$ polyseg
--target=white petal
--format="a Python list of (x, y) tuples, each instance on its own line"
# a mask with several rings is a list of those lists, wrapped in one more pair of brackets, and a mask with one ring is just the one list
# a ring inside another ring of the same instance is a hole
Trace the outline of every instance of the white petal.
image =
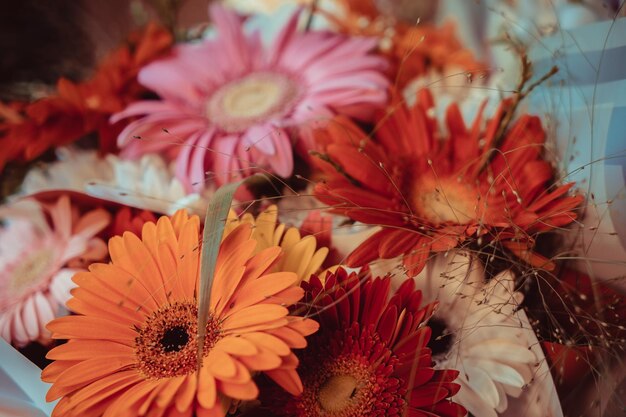
[(54, 298), (59, 304), (64, 305), (71, 297), (70, 290), (76, 286), (71, 279), (72, 277), (78, 270), (74, 269), (64, 268), (55, 275), (52, 280), (49, 288), (50, 292)]
[(464, 351), (464, 356), (469, 357), (497, 360), (508, 363), (514, 362), (523, 363), (531, 363), (535, 361), (535, 354), (526, 347), (513, 343), (506, 339), (491, 339), (491, 340), (470, 346)]
[(39, 322), (36, 310), (35, 304), (34, 297), (29, 297), (24, 303), (22, 310), (22, 316), (24, 327), (28, 336), (29, 340), (36, 340), (39, 335)]
[(503, 412), (507, 409), (508, 405), (508, 399), (505, 391), (502, 384), (496, 384), (496, 389), (497, 387), (500, 399), (500, 402), (496, 408), (496, 410), (499, 414)]
[(479, 393), (483, 399), (491, 408), (495, 408), (500, 402), (498, 391), (493, 381), (486, 372), (479, 368), (469, 367), (465, 367), (466, 378), (466, 382), (475, 392)]
[(472, 358), (464, 360), (464, 366), (478, 367), (487, 373), (494, 381), (521, 388), (527, 381), (524, 381), (523, 376), (513, 368), (509, 366), (499, 362), (487, 359), (479, 359)]
[(50, 301), (41, 293), (39, 292), (34, 295), (33, 299), (36, 309), (38, 320), (40, 326), (39, 333), (43, 334), (48, 332), (45, 327), (55, 316), (53, 308), (50, 303)]
[[(457, 402), (465, 407), (473, 415), (479, 417), (498, 417), (493, 407), (490, 407), (483, 399), (480, 394), (472, 390), (465, 382), (461, 382), (461, 388), (457, 395), (453, 397), (453, 401)], [(464, 375), (460, 375), (459, 378), (464, 378)]]

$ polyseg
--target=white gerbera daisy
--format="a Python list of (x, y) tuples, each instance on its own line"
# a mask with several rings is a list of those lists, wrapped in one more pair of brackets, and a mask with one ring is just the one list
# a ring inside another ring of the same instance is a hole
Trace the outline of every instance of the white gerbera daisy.
[(78, 150), (71, 148), (60, 148), (57, 152), (58, 161), (33, 168), (25, 177), (19, 196), (30, 195), (51, 191), (70, 191), (86, 194), (97, 198), (162, 214), (172, 214), (183, 207), (196, 214), (204, 214), (207, 198), (213, 190), (203, 184), (198, 184), (199, 192), (187, 193), (181, 182), (174, 176), (173, 167), (169, 167), (158, 154), (148, 154), (137, 160), (123, 160), (113, 154), (101, 159), (96, 150)]
[(439, 301), (439, 308), (429, 323), (433, 331), (432, 343), (433, 357), (439, 367), (456, 369), (461, 373), (457, 379), (462, 388), (454, 399), (467, 408), (473, 415), (483, 417), (494, 417), (508, 408), (507, 396), (518, 397), (522, 394), (524, 386), (531, 381), (537, 358), (530, 348), (528, 333), (533, 334), (532, 329), (524, 327), (516, 312), (523, 298), (521, 293), (514, 291), (514, 275), (507, 270), (487, 282), (485, 278), (484, 267), (478, 260), (463, 252), (453, 252), (446, 256), (439, 256), (429, 263), (422, 273), (415, 278), (418, 288), (423, 291), (425, 301)]
[(32, 168), (25, 177), (19, 192), (18, 196), (31, 195), (48, 191), (71, 191), (85, 193), (85, 185), (87, 181), (94, 180), (109, 181), (113, 176), (113, 170), (108, 161), (99, 157), (98, 152), (94, 150), (79, 150), (68, 147), (63, 147), (56, 150), (57, 161)]
[(147, 154), (136, 160), (123, 160), (114, 155), (108, 155), (106, 159), (113, 170), (113, 177), (109, 180), (98, 179), (85, 182), (85, 192), (91, 196), (150, 211), (171, 215), (180, 209), (185, 208), (191, 213), (201, 215), (205, 213), (207, 201), (206, 196), (212, 194), (212, 189), (204, 189), (201, 194), (197, 192), (187, 194), (182, 183), (174, 176), (173, 167), (169, 167), (161, 157), (155, 154)]
[[(530, 348), (535, 338), (534, 333), (528, 322), (517, 310), (523, 298), (521, 293), (514, 291), (514, 277), (510, 271), (505, 271), (489, 281), (485, 280), (484, 267), (477, 259), (462, 251), (450, 251), (447, 256), (441, 254), (428, 262), (425, 268), (415, 279), (416, 287), (422, 290), (425, 302), (438, 301), (439, 305), (429, 324), (433, 332), (429, 346), (433, 352), (433, 359), (439, 369), (457, 369), (461, 373), (456, 380), (462, 387), (453, 400), (467, 408), (471, 415), (478, 417), (496, 417), (507, 409), (510, 397), (518, 398), (537, 373), (537, 356)], [(375, 262), (371, 267), (372, 275), (379, 275), (402, 268), (400, 260)], [(399, 278), (404, 278), (404, 274), (396, 273)]]

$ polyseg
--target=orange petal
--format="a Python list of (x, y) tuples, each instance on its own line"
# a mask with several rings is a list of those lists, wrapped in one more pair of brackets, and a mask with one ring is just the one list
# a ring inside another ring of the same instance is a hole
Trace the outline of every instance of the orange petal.
[(290, 306), (296, 304), (304, 295), (304, 291), (300, 286), (295, 286), (282, 291), (276, 294), (267, 301), (275, 304), (286, 305)]
[(259, 326), (263, 326), (266, 322), (268, 326), (272, 326), (271, 322), (287, 316), (288, 312), (287, 308), (281, 306), (270, 304), (261, 304), (247, 307), (227, 317), (224, 321), (223, 325), (224, 330), (229, 331), (236, 329), (240, 332), (245, 331), (246, 327)]
[(54, 348), (47, 353), (46, 358), (52, 360), (84, 360), (92, 358), (95, 356), (132, 356), (134, 351), (133, 347), (109, 341), (97, 340), (73, 340), (69, 342)]
[(208, 366), (203, 366), (200, 371), (200, 377), (198, 382), (198, 386), (196, 398), (201, 407), (205, 409), (209, 409), (213, 408), (216, 404), (217, 396), (217, 391), (215, 378), (213, 376), (210, 372)]
[(198, 280), (200, 253), (199, 225), (194, 222), (187, 222), (182, 227), (178, 242), (178, 246), (176, 254), (176, 258), (178, 263), (178, 278), (184, 290), (184, 294), (194, 294), (196, 290), (196, 285)]
[(132, 309), (141, 309), (149, 312), (159, 308), (155, 301), (146, 290), (132, 275), (117, 266), (110, 264), (96, 264), (89, 265), (89, 273), (80, 273), (75, 275), (73, 279), (75, 283), (84, 288), (107, 299), (119, 304), (126, 305)]
[(259, 371), (264, 371), (278, 368), (282, 363), (281, 358), (277, 355), (268, 350), (264, 350), (253, 356), (247, 356), (238, 358), (248, 368), (252, 370)]
[(88, 316), (93, 316), (108, 319), (112, 319), (121, 322), (127, 322), (129, 326), (136, 325), (141, 326), (145, 318), (145, 314), (129, 307), (128, 305), (113, 302), (87, 290), (79, 287), (72, 289), (71, 293), (73, 297), (66, 304), (67, 308), (76, 313)]
[(249, 341), (245, 339), (240, 337), (226, 336), (218, 341), (215, 348), (220, 349), (229, 354), (244, 356), (248, 356), (256, 354), (258, 351), (255, 345)]
[(257, 398), (259, 393), (257, 386), (251, 381), (244, 384), (240, 384), (232, 383), (225, 381), (218, 381), (218, 389), (226, 395), (234, 399), (248, 400), (252, 400)]
[(135, 364), (135, 359), (132, 357), (125, 356), (123, 357), (98, 357), (82, 361), (79, 363), (67, 369), (59, 375), (54, 384), (67, 386), (81, 384), (87, 384), (94, 381), (112, 374), (124, 368)]
[(203, 367), (207, 367), (214, 376), (218, 378), (231, 378), (235, 376), (237, 370), (233, 359), (223, 351), (214, 347), (209, 354), (207, 358), (204, 359)]
[(44, 368), (41, 375), (41, 379), (45, 382), (53, 383), (58, 377), (62, 373), (69, 368), (81, 362), (79, 361), (55, 361)]
[(282, 357), (282, 363), (279, 369), (283, 369), (287, 370), (291, 369), (295, 369), (297, 368), (299, 364), (299, 360), (296, 355), (292, 352), (291, 352), (286, 356)]
[(144, 380), (131, 388), (119, 397), (116, 400), (105, 412), (102, 417), (120, 417), (128, 415), (132, 408), (134, 406), (138, 408), (140, 403), (143, 398), (149, 395), (164, 382), (160, 380)]
[(187, 410), (191, 410), (192, 403), (196, 394), (197, 382), (198, 379), (195, 373), (187, 376), (185, 380), (185, 384), (181, 388), (178, 395), (175, 399), (175, 406), (178, 411), (182, 413)]
[(233, 298), (228, 311), (228, 315), (241, 309), (261, 302), (267, 299), (271, 299), (272, 296), (292, 286), (298, 281), (298, 277), (295, 273), (285, 272), (278, 272), (265, 275), (249, 283), (239, 291)]
[[(171, 404), (173, 404), (176, 395), (178, 391), (185, 382), (185, 380), (189, 378), (186, 374), (178, 377), (171, 378), (166, 381), (163, 381), (163, 384), (160, 390), (159, 394), (156, 398), (156, 403), (158, 407), (163, 408), (167, 408)], [(194, 377), (192, 374), (192, 378)]]
[(280, 339), (279, 338), (266, 333), (261, 332), (245, 333), (241, 337), (245, 339), (249, 340), (256, 345), (261, 347), (277, 355), (281, 356), (285, 356), (289, 354), (290, 350), (289, 346)]
[[(199, 225), (199, 218), (195, 215), (190, 217), (185, 209), (179, 209), (174, 215), (171, 220), (171, 224), (177, 238), (179, 238), (182, 232), (184, 225), (190, 221), (197, 221)], [(165, 218), (167, 222), (170, 222), (170, 219), (165, 216), (161, 218)]]
[(266, 273), (278, 261), (279, 257), (282, 253), (282, 249), (277, 246), (272, 246), (274, 247), (267, 248), (261, 251), (250, 259), (247, 263), (246, 274), (244, 279), (245, 281), (254, 279)]
[(216, 315), (221, 315), (223, 309), (231, 303), (231, 298), (237, 287), (239, 286), (245, 270), (245, 265), (247, 261), (251, 256), (256, 246), (256, 241), (250, 239), (244, 241), (236, 247), (229, 246), (231, 236), (237, 237), (242, 234), (235, 234), (239, 228), (225, 239), (222, 244), (217, 258), (214, 283), (213, 284), (211, 296), (211, 306), (215, 306), (214, 308)]
[(99, 402), (109, 398), (115, 398), (118, 392), (128, 387), (141, 381), (140, 375), (134, 370), (128, 370), (115, 373), (92, 383), (73, 394), (71, 397), (73, 405), (71, 407), (76, 415), (79, 415)]
[(111, 257), (113, 263), (118, 265), (130, 272), (139, 279), (145, 288), (156, 301), (160, 305), (167, 303), (166, 290), (161, 273), (154, 258), (141, 240), (137, 236), (132, 233), (126, 232), (123, 237), (123, 241), (125, 248), (125, 262), (121, 264), (115, 261), (112, 254)]
[(171, 249), (169, 245), (161, 244), (158, 249), (158, 254), (160, 266), (162, 270), (164, 278), (164, 283), (166, 286), (166, 292), (168, 297), (172, 302), (179, 301), (188, 300), (193, 297), (193, 293), (185, 294), (185, 286), (181, 283), (181, 278), (178, 273), (178, 269), (175, 254)]
[(267, 332), (279, 338), (292, 348), (306, 348), (307, 344), (306, 340), (301, 333), (288, 327), (282, 327), (274, 329), (268, 330)]
[(289, 328), (297, 331), (304, 336), (307, 336), (317, 332), (320, 326), (316, 321), (308, 318), (304, 318), (295, 316), (291, 316), (287, 319), (289, 319)]
[(303, 386), (298, 374), (293, 370), (279, 370), (266, 371), (266, 375), (276, 382), (280, 386), (292, 395), (297, 396), (301, 394), (303, 390)]
[(47, 325), (47, 328), (53, 333), (52, 337), (56, 339), (100, 339), (118, 341), (133, 347), (137, 332), (128, 325), (101, 318), (84, 316), (66, 316), (54, 320)]
[[(168, 217), (162, 216), (159, 220), (160, 226), (150, 222), (145, 223), (142, 230), (142, 240), (154, 260), (155, 260), (162, 279), (166, 296), (171, 301), (177, 301), (185, 298), (182, 292), (182, 288), (177, 281), (177, 265), (175, 257), (177, 242), (176, 236), (170, 222), (161, 220)], [(191, 297), (192, 293), (187, 296)]]

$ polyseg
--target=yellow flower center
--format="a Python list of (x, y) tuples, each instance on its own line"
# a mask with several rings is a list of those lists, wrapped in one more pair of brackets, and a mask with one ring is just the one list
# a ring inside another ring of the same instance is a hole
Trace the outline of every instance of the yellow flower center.
[(55, 256), (53, 249), (42, 249), (28, 256), (20, 263), (16, 267), (13, 272), (10, 287), (13, 292), (18, 293), (22, 290), (41, 280), (44, 275), (54, 262)]
[(347, 375), (336, 375), (329, 378), (320, 389), (318, 396), (318, 400), (320, 407), (324, 410), (331, 412), (337, 412), (342, 410), (350, 405), (357, 391), (357, 381), (353, 376)]
[(380, 388), (375, 374), (370, 371), (366, 359), (357, 356), (353, 357), (349, 355), (336, 358), (328, 363), (322, 365), (321, 369), (316, 369), (309, 374), (305, 374), (303, 381), (305, 388), (301, 398), (301, 406), (307, 411), (307, 415), (313, 417), (360, 417), (371, 413), (378, 399), (376, 395)]
[(410, 203), (417, 216), (421, 219), (435, 225), (443, 223), (467, 224), (476, 218), (478, 199), (478, 192), (473, 186), (451, 177), (437, 178), (431, 175), (425, 175), (417, 180), (413, 185), (410, 195)]
[[(139, 370), (148, 378), (169, 378), (189, 374), (195, 372), (197, 368), (197, 307), (195, 303), (189, 302), (177, 302), (165, 306), (152, 314), (138, 331), (138, 335), (135, 339), (135, 354)], [(209, 351), (221, 337), (221, 328), (217, 320), (210, 317), (208, 321), (204, 347), (204, 356), (208, 355)]]
[(242, 131), (255, 124), (283, 115), (289, 111), (298, 95), (299, 89), (293, 80), (282, 74), (267, 72), (255, 73), (231, 82), (218, 89), (208, 102), (206, 112), (209, 119), (226, 131), (231, 132)]

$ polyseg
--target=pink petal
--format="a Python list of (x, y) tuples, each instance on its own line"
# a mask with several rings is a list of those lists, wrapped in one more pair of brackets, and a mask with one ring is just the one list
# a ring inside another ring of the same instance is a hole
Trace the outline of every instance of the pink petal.
[(144, 101), (140, 101), (129, 104), (124, 110), (111, 116), (110, 123), (116, 123), (121, 120), (130, 117), (139, 116), (147, 114), (164, 112), (173, 113), (180, 112), (180, 108), (176, 106), (171, 102), (156, 100), (148, 100)]
[(232, 178), (236, 178), (240, 176), (240, 163), (237, 158), (233, 157), (237, 144), (240, 139), (239, 136), (232, 135), (217, 138), (214, 142), (214, 172), (216, 176), (216, 181), (220, 184), (227, 183)]
[[(192, 188), (196, 188), (203, 189), (206, 181), (206, 164), (207, 154), (211, 152), (209, 146), (215, 134), (215, 129), (210, 129), (202, 134), (197, 141), (193, 149), (189, 169), (189, 177)], [(194, 186), (199, 185), (198, 188)]]
[(273, 171), (280, 176), (287, 179), (293, 173), (293, 150), (290, 138), (286, 131), (282, 129), (275, 128), (271, 133), (272, 139), (276, 148), (276, 153), (268, 157), (268, 162)]
[(184, 71), (180, 71), (178, 67), (178, 60), (177, 51), (179, 47), (175, 47), (170, 56), (153, 62), (141, 69), (138, 75), (138, 81), (143, 85), (159, 94), (159, 96), (165, 99), (182, 102), (190, 104), (194, 103), (199, 105), (204, 100), (198, 85), (194, 83), (194, 79), (187, 77)]
[(249, 148), (254, 147), (262, 153), (268, 155), (274, 155), (276, 152), (272, 135), (276, 128), (270, 124), (264, 125), (256, 125), (249, 128), (243, 135), (242, 140)]

